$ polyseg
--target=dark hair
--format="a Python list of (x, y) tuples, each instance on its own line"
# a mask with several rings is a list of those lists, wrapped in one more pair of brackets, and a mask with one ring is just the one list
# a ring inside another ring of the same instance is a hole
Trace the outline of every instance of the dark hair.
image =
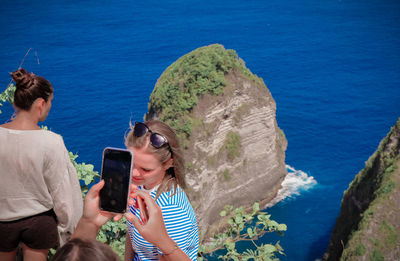
[[(157, 197), (163, 192), (170, 191), (173, 186), (175, 195), (178, 184), (183, 190), (186, 186), (184, 160), (179, 144), (178, 138), (172, 128), (160, 121), (156, 120), (151, 120), (145, 122), (149, 129), (165, 136), (168, 142), (169, 146), (164, 146), (158, 149), (152, 146), (147, 146), (147, 152), (155, 155), (162, 164), (166, 163), (171, 158), (173, 158), (173, 166), (167, 170), (164, 178), (157, 192)], [(147, 144), (150, 136), (150, 132), (143, 136), (137, 137), (134, 135), (133, 126), (131, 126), (131, 130), (125, 138), (125, 146), (128, 147), (142, 148)]]
[(77, 238), (75, 238), (68, 241), (64, 246), (57, 250), (56, 254), (53, 256), (52, 261), (115, 261), (120, 260), (119, 256), (112, 250), (110, 246), (95, 240), (88, 240)]
[(42, 77), (30, 73), (23, 68), (19, 68), (18, 70), (11, 73), (11, 78), (15, 81), (16, 85), (16, 89), (14, 95), (14, 105), (18, 108), (22, 110), (30, 110), (33, 103), (37, 98), (43, 98), (47, 102), (49, 98), (53, 92), (53, 88), (50, 82)]

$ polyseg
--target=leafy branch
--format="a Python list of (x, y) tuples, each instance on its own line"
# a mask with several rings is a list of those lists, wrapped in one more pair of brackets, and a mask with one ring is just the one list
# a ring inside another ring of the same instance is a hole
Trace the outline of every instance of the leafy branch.
[[(284, 224), (280, 224), (275, 221), (270, 219), (271, 215), (261, 211), (257, 202), (253, 206), (252, 211), (249, 214), (244, 211), (243, 207), (237, 208), (233, 211), (233, 207), (229, 205), (220, 213), (220, 217), (229, 217), (227, 229), (222, 233), (215, 235), (213, 242), (209, 245), (201, 245), (199, 251), (199, 261), (202, 261), (205, 255), (213, 253), (218, 250), (222, 249), (226, 249), (226, 254), (218, 257), (219, 259), (228, 260), (280, 260), (275, 256), (284, 252), (278, 241), (275, 245), (269, 244), (264, 244), (258, 245), (256, 241), (267, 233), (276, 232), (282, 236), (282, 232), (287, 230), (287, 226)], [(256, 250), (248, 249), (242, 253), (239, 253), (236, 248), (236, 243), (240, 241), (251, 241)]]
[[(5, 90), (5, 91), (0, 94), (0, 106), (3, 106), (4, 101), (5, 102), (10, 102), (8, 103), (13, 104), (14, 100), (14, 93), (16, 88), (14, 84), (10, 83), (6, 89)], [(0, 115), (2, 113), (1, 109), (0, 111)]]

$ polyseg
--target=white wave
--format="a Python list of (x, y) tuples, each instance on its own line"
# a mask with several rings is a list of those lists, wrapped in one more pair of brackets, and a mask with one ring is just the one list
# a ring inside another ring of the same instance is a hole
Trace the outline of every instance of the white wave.
[(278, 192), (276, 197), (268, 203), (266, 204), (265, 209), (273, 206), (277, 203), (286, 198), (291, 198), (298, 195), (303, 191), (305, 191), (311, 188), (317, 184), (317, 182), (313, 176), (309, 176), (304, 172), (300, 170), (297, 170), (289, 165), (285, 165), (287, 170), (289, 172), (282, 183), (282, 188)]

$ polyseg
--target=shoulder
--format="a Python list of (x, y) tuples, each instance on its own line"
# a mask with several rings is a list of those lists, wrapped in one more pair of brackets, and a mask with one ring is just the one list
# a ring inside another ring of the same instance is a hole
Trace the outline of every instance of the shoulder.
[(43, 130), (41, 134), (42, 143), (46, 148), (47, 154), (51, 157), (63, 155), (65, 154), (67, 150), (63, 140), (62, 136), (58, 134), (48, 130)]
[[(181, 205), (184, 203), (188, 202), (188, 199), (185, 193), (179, 185), (176, 190), (176, 193), (174, 193), (174, 189), (172, 187), (169, 191), (161, 193), (157, 199), (157, 202), (160, 207), (164, 206), (173, 205)], [(155, 194), (156, 192), (153, 193), (155, 197)]]
[(50, 143), (55, 144), (55, 145), (64, 146), (64, 141), (61, 135), (58, 134), (52, 131), (48, 130), (42, 130), (42, 134), (43, 138), (47, 140), (49, 144)]
[(188, 217), (191, 219), (195, 219), (195, 215), (192, 207), (187, 197), (185, 192), (178, 186), (177, 190), (175, 194), (174, 193), (173, 189), (167, 192), (161, 193), (159, 197), (158, 197), (156, 201), (163, 211), (163, 215), (167, 215), (169, 214), (173, 216), (178, 214), (179, 213)]

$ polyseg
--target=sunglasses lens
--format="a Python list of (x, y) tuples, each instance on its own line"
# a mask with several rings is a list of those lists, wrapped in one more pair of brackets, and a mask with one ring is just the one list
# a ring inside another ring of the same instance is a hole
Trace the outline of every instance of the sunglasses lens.
[(140, 137), (144, 135), (148, 132), (149, 129), (148, 128), (145, 124), (138, 122), (136, 122), (134, 126), (134, 134), (136, 137)]
[(140, 122), (136, 122), (134, 126), (134, 132), (133, 134), (137, 137), (141, 137), (145, 135), (148, 132), (152, 133), (150, 136), (150, 142), (156, 149), (160, 148), (166, 144), (168, 144), (168, 142), (166, 138), (162, 135), (158, 133), (154, 133), (150, 130), (146, 124)]
[(160, 148), (164, 145), (167, 144), (167, 141), (165, 137), (159, 134), (155, 133), (153, 133), (150, 137), (150, 141), (152, 145), (156, 148)]

